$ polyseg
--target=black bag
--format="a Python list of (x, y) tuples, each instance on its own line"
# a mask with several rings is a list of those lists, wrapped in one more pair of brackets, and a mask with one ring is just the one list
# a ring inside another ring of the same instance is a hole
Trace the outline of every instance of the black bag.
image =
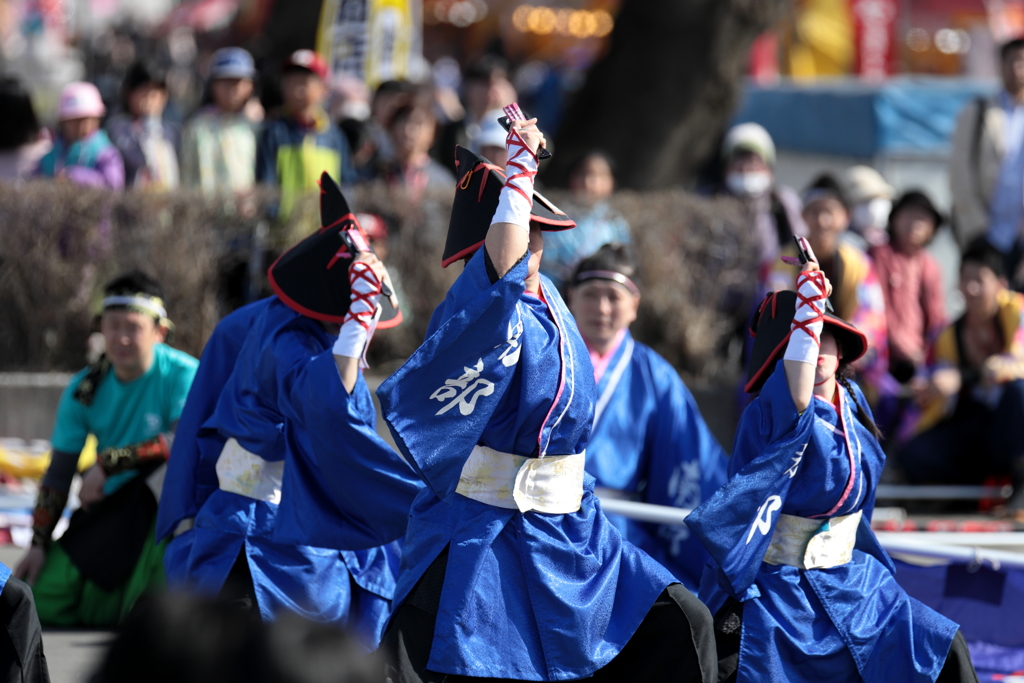
[(86, 579), (109, 591), (116, 589), (129, 578), (137, 563), (153, 525), (157, 509), (157, 502), (145, 479), (156, 467), (143, 468), (124, 486), (89, 509), (79, 508), (72, 516), (67, 530), (58, 541), (71, 561)]

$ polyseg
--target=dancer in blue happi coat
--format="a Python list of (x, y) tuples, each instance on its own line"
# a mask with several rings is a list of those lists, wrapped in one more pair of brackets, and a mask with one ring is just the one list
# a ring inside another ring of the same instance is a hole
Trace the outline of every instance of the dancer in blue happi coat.
[(662, 681), (714, 681), (716, 669), (710, 614), (667, 570), (625, 540), (603, 514), (583, 465), (593, 419), (594, 383), (587, 351), (556, 289), (538, 272), (543, 246), (542, 229), (571, 229), (573, 222), (533, 190), (538, 148), (544, 141), (533, 121), (514, 123), (508, 138), (507, 181), (500, 170), (469, 151), (457, 147), (458, 184), (443, 264), (468, 257), (468, 264), (433, 315), (424, 344), (378, 391), (385, 418), (401, 450), (428, 484), (413, 503), (392, 618), (383, 642), (392, 654), (388, 677), (396, 683), (527, 680)]
[[(175, 535), (165, 559), (170, 581), (246, 603), (266, 620), (282, 609), (354, 629), (368, 646), (374, 646), (389, 615), (399, 556), (396, 539), (404, 535), (410, 504), (421, 486), (413, 471), (377, 436), (373, 403), (358, 366), (377, 318), (383, 266), (373, 257), (336, 184), (326, 175), (322, 178), (321, 229), (283, 255), (267, 273), (277, 295), (235, 311), (220, 323), (209, 341), (179, 425), (158, 516), (158, 535)], [(392, 322), (398, 309), (389, 306)]]
[[(641, 294), (633, 278), (635, 270), (623, 244), (608, 244), (579, 263), (569, 281), (568, 304), (593, 362), (598, 396), (585, 470), (595, 477), (601, 495), (687, 509), (695, 508), (726, 482), (727, 457), (708, 427), (694, 399), (674, 368), (651, 348), (633, 339), (628, 328), (636, 318)], [(708, 555), (700, 542), (685, 525), (666, 525), (635, 521), (619, 515), (607, 514), (626, 538), (668, 568), (688, 589), (696, 590)]]
[(730, 481), (686, 520), (712, 555), (699, 594), (715, 615), (721, 681), (788, 683), (978, 681), (957, 625), (908, 596), (895, 581), (893, 564), (871, 530), (870, 521), (884, 458), (877, 431), (859, 388), (844, 377), (849, 365), (867, 351), (866, 337), (850, 324), (823, 311), (831, 286), (813, 261), (798, 275), (797, 291), (772, 293), (763, 301), (754, 323), (755, 343), (746, 390), (760, 393), (743, 413), (730, 465)]

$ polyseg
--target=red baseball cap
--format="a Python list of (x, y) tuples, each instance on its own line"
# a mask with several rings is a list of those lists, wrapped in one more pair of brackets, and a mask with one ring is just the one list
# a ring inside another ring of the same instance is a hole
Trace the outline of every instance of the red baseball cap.
[(293, 68), (299, 68), (307, 70), (315, 74), (322, 80), (326, 80), (328, 72), (328, 66), (324, 59), (318, 54), (312, 50), (306, 49), (301, 49), (292, 53), (282, 64), (282, 71), (286, 71)]

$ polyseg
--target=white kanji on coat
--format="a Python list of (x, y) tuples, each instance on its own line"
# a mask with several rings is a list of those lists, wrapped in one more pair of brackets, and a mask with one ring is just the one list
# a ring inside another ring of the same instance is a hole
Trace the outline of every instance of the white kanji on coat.
[(691, 533), (686, 525), (661, 525), (658, 530), (658, 536), (666, 540), (669, 546), (669, 554), (673, 557), (678, 557), (683, 549), (683, 542), (689, 538)]
[(517, 303), (516, 308), (517, 319), (514, 324), (512, 320), (508, 321), (507, 332), (506, 347), (499, 357), (505, 367), (509, 367), (516, 364), (520, 357), (522, 349), (521, 337), (524, 330), (521, 314)]
[(678, 467), (674, 469), (670, 477), (667, 491), (673, 506), (681, 508), (695, 508), (701, 504), (702, 500), (700, 461), (681, 462)]
[(771, 523), (772, 513), (781, 508), (782, 504), (781, 497), (777, 495), (773, 495), (768, 497), (759, 509), (755, 519), (751, 527), (746, 540), (746, 544), (750, 543), (755, 531), (758, 531), (763, 536), (768, 534), (772, 527)]
[(462, 416), (473, 414), (478, 399), (493, 394), (494, 390), (494, 383), (480, 376), (484, 368), (483, 360), (479, 358), (474, 367), (464, 367), (464, 373), (458, 378), (445, 380), (444, 386), (438, 388), (430, 395), (430, 399), (441, 401), (451, 401), (436, 412), (434, 416), (439, 416), (447, 412), (457, 405)]
[(788, 478), (793, 478), (797, 472), (808, 444), (805, 443), (801, 449), (792, 459), (793, 464), (784, 472), (790, 477)]

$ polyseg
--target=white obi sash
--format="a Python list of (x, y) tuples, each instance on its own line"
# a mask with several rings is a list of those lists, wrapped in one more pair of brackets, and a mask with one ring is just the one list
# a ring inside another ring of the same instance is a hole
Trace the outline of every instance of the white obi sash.
[(825, 568), (843, 565), (851, 561), (862, 512), (858, 511), (852, 514), (826, 520), (805, 518), (783, 514), (778, 519), (772, 539), (763, 561), (773, 565), (786, 565), (804, 569)]
[(532, 458), (504, 453), (478, 445), (473, 450), (462, 471), (456, 492), (464, 496), (492, 506), (526, 512), (532, 511), (553, 514), (568, 514), (580, 510), (583, 492), (585, 453), (537, 458)]
[(274, 504), (279, 504), (281, 500), (281, 490), (284, 466), (284, 461), (269, 462), (245, 449), (233, 437), (225, 443), (216, 465), (216, 469), (220, 489), (232, 493)]

